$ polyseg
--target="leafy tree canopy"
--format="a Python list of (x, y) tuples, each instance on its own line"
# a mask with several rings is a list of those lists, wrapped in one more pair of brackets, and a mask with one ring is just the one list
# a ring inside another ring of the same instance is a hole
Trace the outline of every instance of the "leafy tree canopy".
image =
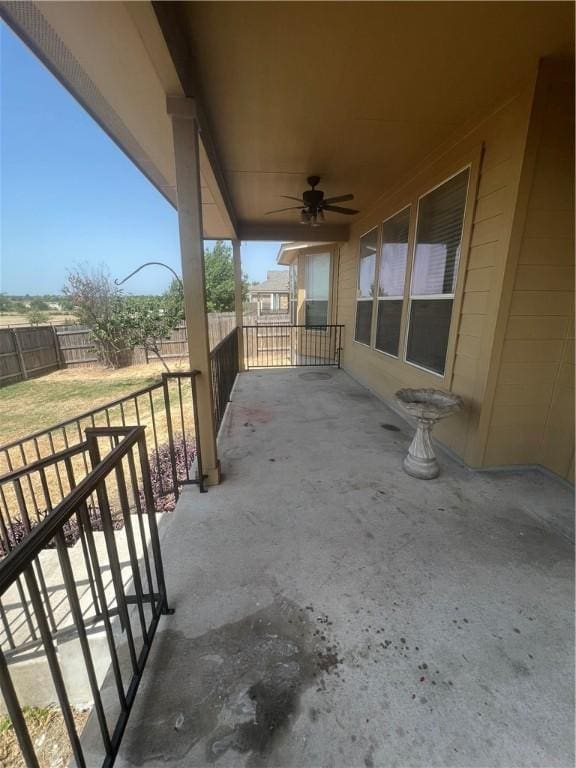
[(26, 316), (28, 321), (31, 325), (42, 325), (48, 323), (49, 319), (49, 313), (41, 309), (37, 308), (31, 306), (26, 312)]
[(79, 270), (70, 272), (64, 292), (74, 307), (73, 311), (79, 322), (89, 328), (100, 357), (104, 363), (112, 367), (118, 367), (126, 361), (126, 352), (141, 346), (156, 354), (168, 370), (167, 366), (160, 353), (160, 343), (183, 320), (183, 297), (177, 280), (163, 296), (126, 296), (120, 288), (114, 284), (106, 270), (101, 268), (93, 271)]
[[(233, 311), (235, 306), (235, 290), (234, 267), (231, 245), (218, 240), (212, 249), (206, 249), (204, 254), (205, 264), (206, 300), (208, 312), (220, 312)], [(243, 274), (242, 285), (242, 296), (244, 302), (247, 298), (248, 288), (247, 276)]]

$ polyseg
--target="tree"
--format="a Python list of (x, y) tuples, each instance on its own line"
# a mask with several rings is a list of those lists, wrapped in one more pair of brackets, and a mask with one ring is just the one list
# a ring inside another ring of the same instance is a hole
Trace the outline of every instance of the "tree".
[(69, 273), (68, 282), (63, 291), (74, 307), (73, 311), (79, 322), (89, 328), (100, 358), (105, 364), (115, 368), (125, 364), (126, 352), (140, 346), (156, 354), (168, 372), (169, 370), (160, 352), (161, 341), (170, 335), (170, 331), (177, 326), (183, 317), (183, 296), (177, 280), (163, 296), (126, 296), (121, 289), (112, 282), (107, 271), (101, 268), (89, 273), (81, 270)]
[(173, 319), (176, 325), (185, 319), (184, 308), (184, 297), (182, 284), (178, 280), (173, 279), (169, 288), (163, 296), (166, 307), (166, 311)]
[(42, 311), (47, 311), (50, 309), (49, 305), (45, 300), (40, 297), (33, 297), (30, 302), (30, 309)]
[(134, 346), (141, 346), (158, 357), (167, 372), (170, 370), (161, 353), (161, 342), (170, 336), (170, 332), (183, 320), (183, 297), (180, 285), (174, 280), (172, 285), (168, 291), (161, 296), (135, 296), (125, 297), (125, 310), (131, 329), (131, 340)]
[[(218, 312), (233, 311), (235, 304), (235, 289), (234, 266), (231, 246), (219, 240), (212, 249), (207, 249), (204, 256), (205, 262), (206, 302), (208, 312)], [(247, 298), (248, 288), (247, 278), (244, 274), (242, 281), (242, 296), (244, 302)]]
[(26, 316), (30, 325), (35, 325), (35, 326), (48, 323), (49, 318), (49, 314), (37, 308), (31, 306), (26, 312)]
[(120, 367), (124, 351), (133, 349), (130, 327), (123, 311), (123, 293), (112, 281), (106, 269), (102, 267), (88, 272), (84, 269), (69, 272), (63, 292), (71, 301), (74, 307), (73, 311), (79, 323), (88, 327), (92, 338), (96, 346), (98, 355), (102, 362), (113, 368)]

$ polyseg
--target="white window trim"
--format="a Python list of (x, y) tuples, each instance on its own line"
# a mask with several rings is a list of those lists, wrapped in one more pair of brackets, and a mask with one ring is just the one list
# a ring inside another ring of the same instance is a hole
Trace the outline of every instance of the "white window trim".
[(355, 336), (357, 325), (357, 315), (358, 303), (362, 301), (369, 301), (374, 303), (374, 296), (368, 297), (358, 297), (359, 277), (361, 260), (360, 253), (361, 242), (362, 238), (376, 230), (377, 242), (376, 249), (374, 255), (374, 278), (377, 279), (377, 273), (378, 255), (381, 239), (380, 225), (376, 225), (371, 227), (363, 233), (359, 235), (358, 242), (357, 267), (356, 276), (356, 292), (354, 313), (353, 342), (367, 348), (372, 349), (372, 333), (374, 317), (374, 308), (372, 314), (370, 330), (370, 338), (368, 343), (357, 340)]
[[(402, 342), (402, 328), (400, 328), (400, 333), (398, 341), (398, 354), (395, 355), (380, 349), (376, 345), (377, 327), (379, 307), (378, 302), (386, 300), (402, 301), (401, 320), (402, 326), (402, 315), (404, 311), (404, 303), (407, 298), (406, 285), (407, 287), (407, 279), (410, 263), (409, 243), (412, 206), (411, 201), (384, 219), (379, 226), (380, 231), (379, 242), (379, 247), (377, 253), (376, 275), (377, 281), (375, 303), (375, 310), (374, 333), (371, 348), (376, 352), (396, 360), (401, 360)], [(386, 223), (405, 211), (408, 211), (408, 238), (406, 260), (404, 272), (404, 281), (403, 292), (401, 295), (389, 296), (379, 296), (380, 284), (380, 268), (383, 240), (383, 228)]]
[[(328, 333), (328, 328), (331, 324), (332, 312), (332, 289), (331, 291), (333, 277), (334, 255), (334, 248), (327, 249), (323, 246), (316, 246), (306, 250), (303, 254), (305, 259), (303, 270), (304, 298), (302, 303), (303, 315), (303, 326), (317, 332)], [(307, 298), (307, 292), (306, 285), (308, 266), (308, 257), (319, 255), (329, 255), (329, 284), (327, 304), (327, 321), (325, 325), (315, 326), (308, 326), (306, 323), (306, 305), (308, 301), (315, 301)]]
[[(457, 265), (454, 282), (455, 289), (459, 279), (462, 260), (462, 242), (470, 201), (470, 187), (474, 165), (470, 162), (418, 196), (417, 202), (414, 240), (412, 248), (412, 252), (409, 256), (410, 260), (410, 284), (408, 290), (408, 303), (407, 318), (403, 344), (403, 351), (402, 362), (425, 372), (442, 380), (446, 379), (448, 368), (448, 355), (450, 339), (454, 318), (454, 307), (456, 292), (450, 294), (416, 295), (411, 294), (414, 269), (414, 262), (417, 244), (420, 204), (422, 199), (466, 170), (469, 172), (466, 191), (465, 201), (460, 238), (460, 254)], [(411, 304), (413, 299), (428, 300), (451, 299), (453, 303), (451, 313), (446, 357), (443, 374), (407, 359), (407, 350), (411, 319)]]

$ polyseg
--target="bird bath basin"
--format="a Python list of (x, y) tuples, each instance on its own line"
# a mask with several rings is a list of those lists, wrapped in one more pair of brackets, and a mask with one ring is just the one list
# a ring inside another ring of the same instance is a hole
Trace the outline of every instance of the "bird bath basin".
[(396, 392), (395, 396), (398, 403), (407, 413), (416, 418), (417, 422), (417, 430), (403, 463), (404, 469), (409, 475), (421, 479), (431, 479), (437, 477), (440, 470), (433, 448), (431, 438), (431, 433), (434, 426), (440, 420), (449, 416), (459, 410), (463, 405), (463, 401), (459, 396), (439, 390), (431, 389), (412, 389), (406, 388)]

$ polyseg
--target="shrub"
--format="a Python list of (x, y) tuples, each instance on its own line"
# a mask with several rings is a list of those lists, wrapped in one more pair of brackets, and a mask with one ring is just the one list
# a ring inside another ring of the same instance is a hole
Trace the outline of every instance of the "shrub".
[[(0, 537), (0, 556), (6, 555), (27, 537), (28, 531), (23, 521), (19, 517), (14, 517), (6, 528), (6, 533)], [(66, 544), (70, 547), (74, 545), (80, 537), (80, 532), (76, 515), (74, 515), (63, 525), (63, 531)], [(99, 508), (88, 505), (88, 513), (92, 531), (99, 531), (103, 530), (102, 520)], [(121, 529), (124, 524), (122, 518), (112, 513), (112, 523), (115, 530)], [(39, 511), (39, 520), (31, 520), (31, 526), (32, 531), (46, 516), (49, 510)], [(51, 540), (46, 548), (55, 548), (55, 541)], [(7, 543), (5, 540), (7, 535)]]
[[(157, 512), (168, 512), (174, 510), (176, 503), (173, 486), (171, 457), (169, 443), (165, 443), (159, 446), (158, 451), (153, 450), (149, 457), (151, 481), (154, 500)], [(188, 471), (192, 465), (196, 454), (195, 441), (177, 435), (174, 439), (174, 449), (177, 479), (181, 481), (186, 480)]]
[[(176, 505), (176, 501), (173, 487), (172, 468), (169, 443), (164, 443), (150, 453), (149, 459), (151, 482), (156, 513), (172, 512)], [(176, 474), (179, 481), (187, 480), (187, 470), (190, 470), (196, 454), (195, 441), (177, 435), (174, 440), (174, 450), (176, 465)], [(27, 537), (28, 531), (23, 521), (15, 516), (0, 534), (0, 557), (5, 556)], [(67, 546), (73, 546), (81, 536), (76, 515), (73, 515), (62, 528)], [(98, 507), (88, 504), (88, 514), (92, 531), (103, 531), (101, 512)], [(115, 531), (124, 528), (124, 520), (119, 510), (111, 508), (112, 524)], [(30, 521), (32, 529), (47, 516), (49, 510), (39, 511), (39, 520)], [(139, 494), (143, 511), (146, 511), (144, 494), (140, 488)], [(55, 548), (55, 541), (48, 543), (47, 548)]]

